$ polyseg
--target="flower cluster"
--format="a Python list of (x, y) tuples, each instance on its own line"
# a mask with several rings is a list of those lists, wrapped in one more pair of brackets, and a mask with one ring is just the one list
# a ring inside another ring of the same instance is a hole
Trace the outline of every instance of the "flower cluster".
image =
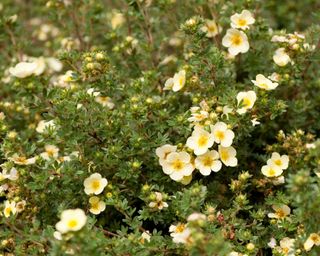
[[(223, 122), (218, 122), (207, 128), (211, 131), (207, 131), (204, 127), (199, 126), (195, 126), (191, 136), (187, 139), (185, 147), (192, 150), (195, 156), (191, 156), (187, 151), (177, 151), (177, 146), (168, 145), (164, 145), (156, 149), (156, 153), (159, 158), (159, 162), (162, 167), (165, 174), (170, 175), (170, 178), (176, 181), (181, 181), (185, 178), (186, 179), (192, 175), (194, 169), (198, 169), (202, 175), (207, 176), (212, 172), (216, 172), (220, 171), (222, 167), (222, 163), (226, 166), (235, 167), (238, 163), (236, 156), (236, 152), (235, 148), (231, 146), (235, 136), (233, 131), (229, 129), (227, 124)], [(218, 144), (218, 150), (210, 150), (214, 143)]]
[(222, 42), (223, 46), (227, 47), (230, 54), (234, 56), (239, 54), (240, 53), (246, 53), (249, 49), (249, 43), (247, 35), (242, 31), (248, 29), (249, 29), (251, 25), (255, 23), (255, 20), (250, 11), (246, 10), (244, 10), (240, 13), (241, 14), (237, 13), (231, 16), (230, 21), (231, 19), (231, 28), (227, 30), (226, 34), (223, 38)]

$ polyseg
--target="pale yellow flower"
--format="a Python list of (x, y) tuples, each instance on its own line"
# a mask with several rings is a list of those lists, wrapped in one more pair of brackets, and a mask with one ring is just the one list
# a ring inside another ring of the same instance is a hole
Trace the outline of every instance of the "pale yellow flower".
[(304, 244), (304, 248), (306, 251), (310, 251), (314, 245), (319, 246), (320, 246), (320, 235), (316, 233), (311, 233), (307, 240), (306, 240)]
[(240, 53), (246, 53), (249, 49), (249, 44), (247, 35), (243, 32), (232, 28), (233, 29), (228, 29), (226, 34), (223, 38), (222, 41), (222, 45), (228, 48), (228, 52), (232, 55), (234, 56), (239, 54)]
[(290, 56), (286, 53), (285, 48), (280, 48), (276, 50), (273, 56), (273, 59), (276, 64), (281, 67), (285, 66), (291, 61)]
[(37, 158), (38, 157), (27, 158), (24, 156), (19, 156), (16, 154), (13, 155), (13, 156), (8, 159), (12, 161), (16, 164), (19, 165), (30, 165), (35, 163)]
[(102, 178), (101, 174), (98, 173), (94, 173), (89, 177), (85, 179), (83, 184), (84, 184), (85, 189), (84, 190), (87, 195), (93, 194), (97, 195), (101, 193), (107, 185), (108, 183), (108, 182), (106, 178)]
[(283, 171), (279, 166), (272, 164), (268, 165), (264, 165), (261, 169), (262, 172), (266, 177), (273, 178), (280, 176), (283, 172)]
[(176, 181), (180, 181), (184, 176), (188, 176), (192, 174), (194, 167), (192, 163), (191, 164), (191, 159), (190, 155), (186, 152), (171, 152), (166, 158), (166, 159), (162, 165), (164, 173), (170, 175), (170, 178)]
[(115, 105), (113, 104), (115, 103), (113, 103), (111, 98), (106, 96), (97, 96), (95, 99), (95, 101), (99, 103), (103, 106), (105, 107), (105, 106), (109, 108), (109, 109), (113, 109)]
[(168, 144), (166, 144), (162, 146), (157, 148), (156, 151), (156, 155), (158, 156), (160, 165), (162, 166), (167, 157), (169, 153), (174, 152), (176, 152), (177, 148), (177, 146), (175, 146)]
[(238, 162), (237, 158), (236, 157), (236, 150), (232, 146), (228, 147), (224, 147), (220, 145), (219, 145), (218, 149), (221, 161), (222, 161), (224, 165), (228, 166), (233, 167), (237, 166)]
[(78, 231), (83, 228), (83, 227), (86, 223), (87, 219), (87, 217), (82, 209), (67, 209), (69, 210), (64, 210), (61, 215), (61, 219), (56, 225), (56, 229), (62, 234), (64, 234), (70, 231)]
[(213, 134), (206, 131), (203, 128), (196, 126), (191, 136), (187, 140), (186, 145), (193, 150), (194, 150), (194, 154), (199, 155), (201, 155), (207, 152), (209, 148), (211, 148), (212, 147), (214, 143), (214, 139), (215, 139)]
[(105, 202), (100, 200), (99, 197), (95, 196), (91, 197), (89, 199), (90, 208), (89, 211), (94, 214), (97, 215), (104, 211), (106, 207), (106, 206)]
[(5, 200), (4, 216), (7, 218), (11, 216), (9, 215), (15, 215), (17, 211), (16, 208), (16, 203), (13, 201), (11, 202), (7, 200), (6, 202)]
[(57, 159), (59, 154), (59, 148), (57, 146), (53, 145), (45, 145), (45, 152), (41, 153), (40, 156), (44, 159), (48, 161), (51, 159)]
[(280, 156), (280, 154), (276, 152), (273, 152), (271, 157), (267, 162), (268, 165), (272, 165), (272, 164), (277, 166), (281, 169), (284, 170), (288, 168), (289, 162), (289, 157), (286, 155), (284, 155)]
[(210, 127), (211, 131), (214, 136), (214, 141), (219, 144), (220, 144), (224, 147), (228, 147), (232, 145), (233, 140), (235, 136), (233, 131), (229, 129), (228, 128), (227, 124), (226, 124), (223, 122), (217, 122), (215, 125), (211, 126)]
[(11, 67), (9, 70), (10, 74), (16, 77), (21, 78), (25, 78), (34, 74), (34, 73), (38, 67), (38, 64), (34, 62), (19, 62), (15, 67)]
[(156, 195), (155, 201), (153, 201), (149, 203), (149, 207), (154, 209), (161, 210), (168, 207), (168, 204), (167, 203), (163, 201), (163, 197), (161, 193), (159, 192), (155, 192), (155, 197)]
[(210, 38), (214, 37), (219, 34), (220, 30), (221, 32), (221, 27), (218, 26), (214, 20), (207, 20), (206, 19), (205, 24), (201, 29), (204, 33), (205, 32), (207, 37)]
[(240, 114), (243, 114), (247, 112), (250, 109), (252, 109), (256, 100), (256, 93), (253, 91), (248, 91), (246, 92), (240, 92), (238, 93), (236, 99), (237, 97), (238, 106), (240, 106), (240, 108), (236, 111)]
[(176, 243), (181, 243), (186, 244), (188, 241), (191, 235), (191, 230), (186, 226), (188, 225), (181, 223), (176, 224), (178, 225), (171, 225), (169, 228), (170, 235), (173, 239), (173, 242)]
[(277, 206), (279, 205), (272, 205), (272, 207), (274, 211), (274, 213), (269, 213), (268, 216), (270, 218), (282, 219), (288, 216), (289, 215), (290, 215), (291, 210), (288, 206), (283, 204), (284, 205)]
[(249, 26), (255, 23), (255, 20), (253, 16), (250, 11), (246, 10), (244, 10), (240, 13), (241, 14), (237, 13), (231, 16), (231, 27), (233, 28), (242, 29), (244, 30), (249, 29)]
[(267, 78), (263, 75), (262, 74), (258, 74), (256, 77), (256, 80), (251, 80), (253, 84), (262, 89), (267, 90), (274, 90), (278, 85), (278, 83), (274, 82)]
[(213, 150), (211, 151), (209, 151), (202, 155), (198, 156), (197, 157), (195, 160), (195, 167), (199, 170), (202, 175), (206, 176), (210, 175), (211, 171), (216, 172), (217, 172), (222, 168), (222, 164), (220, 160), (219, 162), (219, 154), (217, 151)]

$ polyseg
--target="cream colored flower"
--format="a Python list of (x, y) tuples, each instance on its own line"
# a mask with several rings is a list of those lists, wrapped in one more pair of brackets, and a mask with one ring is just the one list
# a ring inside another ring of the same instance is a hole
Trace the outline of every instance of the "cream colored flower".
[(272, 207), (275, 212), (273, 213), (269, 213), (268, 216), (270, 218), (282, 219), (288, 216), (289, 214), (290, 216), (291, 209), (286, 205), (283, 204), (279, 206), (277, 205), (272, 205)]
[(58, 240), (60, 241), (64, 238), (62, 238), (62, 235), (59, 231), (55, 231), (53, 234), (53, 237)]
[(210, 126), (212, 134), (214, 135), (214, 141), (219, 144), (219, 143), (224, 147), (228, 147), (232, 145), (233, 140), (235, 136), (233, 131), (229, 129), (228, 128), (227, 124), (226, 124), (223, 122), (218, 122), (215, 125), (211, 126)]
[(91, 96), (96, 97), (100, 95), (100, 92), (96, 91), (95, 92), (95, 88), (90, 88), (87, 90), (87, 94), (89, 94)]
[(199, 109), (201, 108), (199, 107), (191, 107), (190, 109), (191, 113), (191, 117), (188, 118), (188, 121), (191, 122), (200, 122), (207, 118), (208, 118), (209, 114), (207, 111)]
[(231, 16), (231, 27), (234, 28), (242, 29), (244, 30), (249, 29), (249, 26), (255, 23), (255, 20), (253, 16), (250, 11), (246, 10), (244, 10), (240, 13), (241, 14), (237, 13)]
[(149, 207), (157, 210), (162, 210), (163, 208), (167, 208), (168, 206), (168, 204), (167, 203), (163, 201), (163, 197), (161, 193), (159, 192), (155, 192), (155, 197), (156, 195), (155, 201), (153, 201), (149, 203)]
[(267, 162), (268, 165), (272, 165), (272, 164), (277, 166), (281, 169), (284, 170), (288, 168), (289, 161), (289, 157), (286, 155), (284, 155), (280, 156), (280, 154), (276, 152), (273, 152), (271, 157)]
[(276, 186), (281, 185), (285, 183), (285, 177), (282, 175), (278, 177), (272, 179), (272, 184)]
[(273, 59), (274, 61), (277, 65), (282, 67), (287, 65), (291, 60), (289, 55), (286, 53), (285, 48), (280, 48), (276, 50), (273, 56)]
[(19, 62), (15, 67), (11, 67), (9, 70), (10, 74), (16, 77), (21, 78), (25, 78), (34, 74), (35, 70), (38, 68), (38, 64), (34, 62)]
[(193, 212), (195, 213), (190, 214), (187, 219), (188, 222), (193, 222), (206, 221), (207, 219), (206, 215), (202, 214), (203, 213)]
[(232, 55), (234, 55), (234, 56), (240, 53), (244, 53), (248, 51), (249, 49), (249, 44), (248, 39), (245, 33), (236, 29), (228, 29), (226, 35), (223, 37), (222, 41), (222, 45), (228, 48), (228, 52)]
[(217, 160), (219, 159), (219, 154), (217, 151), (213, 150), (211, 151), (209, 151), (202, 155), (198, 156), (197, 157), (195, 160), (195, 167), (199, 170), (202, 175), (206, 176), (210, 175), (211, 171), (216, 172), (217, 172), (222, 168), (222, 164), (221, 161)]
[(8, 159), (12, 161), (16, 164), (19, 165), (30, 165), (35, 163), (37, 158), (38, 157), (27, 158), (24, 156), (19, 156), (16, 154), (13, 155), (13, 156)]
[(174, 75), (173, 80), (173, 84), (172, 89), (175, 93), (176, 92), (180, 90), (184, 87), (186, 80), (186, 71), (184, 70), (182, 70), (180, 71)]
[(108, 182), (106, 178), (102, 178), (101, 174), (98, 173), (94, 173), (89, 177), (85, 179), (83, 184), (84, 184), (85, 189), (84, 190), (87, 195), (93, 194), (97, 195), (101, 193), (107, 185), (108, 183)]
[(207, 20), (206, 19), (205, 24), (201, 29), (205, 34), (206, 32), (206, 36), (209, 38), (215, 37), (221, 30), (221, 29), (216, 23), (214, 20)]
[(48, 66), (50, 70), (56, 72), (60, 72), (62, 70), (63, 66), (62, 62), (57, 59), (53, 57), (48, 57), (50, 58), (46, 58), (46, 61)]
[(45, 145), (45, 152), (41, 153), (40, 156), (44, 159), (48, 161), (51, 159), (57, 159), (59, 154), (59, 148), (57, 146), (53, 145)]
[(39, 133), (44, 133), (49, 129), (55, 129), (56, 126), (55, 125), (54, 120), (47, 121), (41, 120), (38, 124), (36, 128), (36, 131)]
[(106, 206), (105, 202), (100, 200), (99, 197), (95, 196), (91, 197), (89, 199), (90, 208), (89, 211), (94, 214), (97, 215), (104, 211), (106, 207)]
[(109, 109), (113, 109), (114, 107), (115, 106), (110, 97), (104, 96), (97, 96), (95, 99), (96, 102), (101, 104), (101, 105), (105, 107), (105, 106), (109, 108)]
[(310, 251), (314, 245), (319, 246), (320, 246), (320, 235), (316, 233), (311, 233), (307, 240), (306, 240), (304, 244), (304, 248), (306, 251)]
[(111, 19), (111, 25), (112, 29), (115, 29), (121, 26), (125, 23), (125, 16), (121, 13), (120, 12), (115, 10), (116, 11), (113, 11)]
[(170, 235), (173, 239), (173, 242), (176, 243), (181, 243), (185, 244), (187, 243), (189, 239), (191, 234), (191, 230), (186, 226), (188, 225), (181, 223), (176, 224), (178, 225), (171, 225), (169, 228)]
[(267, 177), (272, 178), (280, 176), (283, 172), (283, 170), (276, 165), (272, 164), (270, 165), (264, 165), (261, 169), (262, 173)]
[(2, 172), (0, 172), (0, 181), (2, 181), (6, 179), (12, 180), (13, 181), (17, 180), (19, 176), (16, 168), (12, 167), (14, 168), (11, 168), (9, 173), (6, 172), (8, 172), (7, 169), (4, 168)]
[(281, 78), (281, 75), (275, 72), (274, 72), (269, 76), (268, 77), (269, 79), (275, 82), (279, 82)]
[(221, 117), (226, 116), (227, 120), (229, 120), (229, 114), (233, 112), (233, 109), (228, 106), (224, 106), (223, 108), (223, 112), (221, 116)]
[(19, 213), (23, 211), (24, 211), (26, 205), (26, 201), (24, 200), (20, 201), (16, 204), (16, 209), (17, 213)]
[(241, 107), (236, 111), (240, 114), (243, 114), (247, 112), (250, 109), (252, 109), (256, 100), (256, 93), (253, 91), (248, 91), (246, 92), (240, 92), (238, 93), (236, 99), (237, 97), (238, 106), (240, 105)]
[(87, 219), (87, 217), (82, 209), (67, 209), (69, 210), (64, 210), (61, 215), (61, 219), (56, 225), (56, 229), (62, 234), (64, 234), (70, 231), (78, 231), (83, 228), (83, 227), (86, 223)]
[(164, 173), (170, 175), (170, 178), (176, 181), (180, 181), (184, 176), (188, 176), (192, 174), (194, 167), (192, 163), (191, 164), (191, 159), (190, 155), (186, 152), (171, 152), (166, 158), (166, 159), (162, 165)]
[(4, 216), (7, 218), (11, 216), (9, 215), (15, 215), (17, 211), (16, 210), (16, 203), (13, 201), (11, 202), (7, 200), (6, 202), (5, 200)]
[(253, 127), (255, 127), (255, 126), (260, 124), (260, 123), (257, 118), (253, 118), (251, 121)]
[(143, 245), (145, 241), (150, 242), (151, 236), (151, 235), (149, 231), (144, 231), (141, 236), (140, 241)]
[(194, 150), (194, 154), (197, 155), (201, 155), (207, 152), (209, 148), (213, 146), (214, 142), (214, 138), (215, 139), (213, 134), (206, 131), (200, 127), (196, 126), (191, 136), (187, 140), (186, 145), (190, 148)]
[(163, 90), (172, 90), (174, 83), (174, 82), (173, 78), (168, 78), (165, 83)]
[(44, 72), (46, 68), (46, 62), (44, 57), (40, 57), (38, 58), (30, 58), (31, 61), (35, 63), (36, 63), (37, 67), (36, 68), (33, 72), (34, 75), (38, 76), (44, 73)]
[(232, 146), (228, 147), (224, 147), (220, 145), (219, 145), (218, 149), (221, 161), (222, 161), (224, 165), (228, 166), (233, 167), (237, 166), (238, 162), (237, 158), (236, 157), (236, 151)]
[(278, 83), (274, 82), (267, 78), (263, 75), (262, 74), (258, 74), (256, 77), (256, 80), (251, 80), (253, 84), (262, 89), (269, 90), (274, 90), (278, 85)]
[(295, 240), (287, 237), (285, 237), (280, 241), (280, 245), (279, 248), (277, 248), (279, 252), (286, 256), (295, 256), (294, 246)]
[(158, 156), (160, 165), (162, 166), (167, 157), (169, 153), (174, 152), (176, 152), (177, 148), (177, 146), (175, 146), (168, 144), (166, 144), (162, 146), (157, 148), (156, 151), (156, 155)]

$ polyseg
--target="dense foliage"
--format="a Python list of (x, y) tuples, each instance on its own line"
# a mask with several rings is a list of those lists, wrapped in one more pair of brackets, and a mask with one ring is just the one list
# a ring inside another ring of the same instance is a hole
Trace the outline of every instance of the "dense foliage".
[(320, 143), (317, 139), (320, 131), (320, 24), (320, 1), (200, 0), (1, 0), (0, 5), (0, 71), (1, 75), (0, 108), (1, 167), (0, 180), (0, 255), (211, 255), (228, 256), (255, 255), (320, 255)]

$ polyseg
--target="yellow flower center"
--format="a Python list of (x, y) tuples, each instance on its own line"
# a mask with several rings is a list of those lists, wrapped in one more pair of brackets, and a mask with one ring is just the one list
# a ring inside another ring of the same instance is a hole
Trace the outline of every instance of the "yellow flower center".
[(311, 240), (315, 243), (320, 243), (320, 236), (316, 234), (312, 234), (310, 237)]
[(268, 89), (268, 85), (265, 83), (261, 83), (260, 86), (261, 88)]
[(223, 140), (225, 137), (225, 135), (223, 131), (216, 131), (215, 134), (216, 138), (220, 139), (218, 140)]
[(210, 157), (205, 157), (207, 158), (204, 158), (203, 162), (204, 166), (206, 166), (210, 167), (212, 165), (213, 161), (214, 160)]
[(223, 161), (227, 161), (229, 158), (229, 153), (226, 151), (221, 151), (220, 153), (220, 157)]
[(282, 209), (278, 209), (276, 212), (276, 215), (280, 218), (284, 218), (286, 214), (285, 213)]
[(7, 207), (6, 209), (5, 207), (5, 213), (8, 217), (9, 216), (12, 210), (11, 207)]
[(211, 26), (207, 26), (208, 31), (212, 33), (215, 32), (216, 32), (217, 28), (216, 30), (216, 26), (212, 25)]
[(244, 19), (239, 19), (238, 22), (238, 26), (242, 27), (247, 25), (247, 21)]
[(205, 146), (206, 145), (208, 141), (208, 137), (203, 135), (199, 137), (198, 141), (198, 145), (201, 147)]
[(179, 80), (179, 84), (182, 86), (184, 82), (184, 78), (182, 77), (180, 77)]
[(243, 101), (243, 106), (245, 107), (249, 107), (251, 104), (251, 100), (248, 98), (244, 98)]
[(276, 172), (274, 169), (270, 168), (269, 171), (269, 176), (275, 176)]
[(243, 40), (241, 36), (239, 35), (233, 35), (233, 37), (231, 39), (232, 44), (238, 46), (242, 44)]
[(91, 203), (91, 208), (94, 210), (98, 210), (99, 208), (99, 202), (94, 202), (96, 203)]
[(15, 162), (19, 162), (24, 164), (28, 162), (27, 161), (26, 157), (22, 156), (21, 157), (17, 157), (15, 160), (17, 161)]
[(72, 228), (76, 227), (78, 223), (77, 220), (73, 219), (71, 220), (69, 220), (67, 224), (68, 228)]
[(281, 159), (278, 159), (273, 162), (277, 165), (280, 166), (282, 165), (282, 163)]
[(184, 231), (185, 227), (185, 225), (184, 224), (180, 224), (178, 225), (177, 225), (176, 229), (176, 233), (180, 233)]
[(184, 165), (183, 164), (181, 160), (178, 159), (174, 161), (172, 165), (175, 170), (177, 171), (181, 171), (182, 170)]
[(93, 182), (92, 180), (92, 185), (91, 185), (94, 190), (96, 190), (100, 188), (100, 181), (98, 180), (94, 180)]
[(50, 150), (46, 150), (46, 151), (48, 155), (48, 156), (53, 157), (55, 153), (56, 152), (52, 149), (48, 149)]
[(282, 248), (282, 250), (284, 254), (288, 254), (289, 250), (289, 248)]

